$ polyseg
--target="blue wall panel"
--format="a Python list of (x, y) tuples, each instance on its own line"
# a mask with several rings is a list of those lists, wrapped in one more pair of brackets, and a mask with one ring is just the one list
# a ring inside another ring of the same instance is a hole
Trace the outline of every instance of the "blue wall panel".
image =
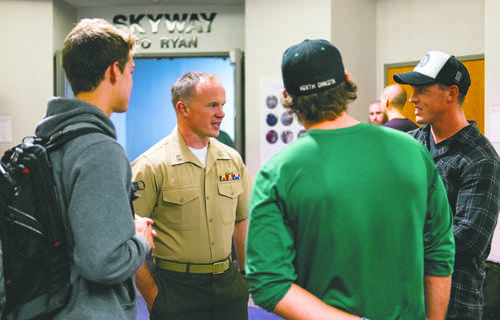
[[(226, 115), (221, 129), (227, 132), (234, 139), (234, 130), (235, 126), (234, 119), (235, 114), (234, 93), (234, 69), (229, 59), (217, 58), (182, 58), (166, 59), (135, 59), (136, 68), (133, 75), (134, 85), (129, 105), (129, 109), (125, 115), (126, 133), (118, 132), (122, 138), (118, 140), (124, 145), (130, 162), (164, 137), (171, 133), (176, 123), (176, 118), (174, 108), (171, 102), (170, 90), (175, 81), (184, 74), (191, 71), (201, 71), (213, 73), (220, 77), (226, 91), (226, 104), (224, 108)], [(119, 125), (120, 119), (116, 117), (112, 119), (117, 127), (124, 128)]]

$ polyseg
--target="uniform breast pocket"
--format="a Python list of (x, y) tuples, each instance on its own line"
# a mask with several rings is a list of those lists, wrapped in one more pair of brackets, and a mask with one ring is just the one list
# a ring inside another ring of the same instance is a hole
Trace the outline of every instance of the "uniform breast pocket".
[(240, 181), (232, 181), (230, 182), (219, 182), (217, 186), (218, 188), (218, 198), (219, 200), (218, 205), (218, 209), (221, 214), (223, 223), (227, 225), (234, 223), (235, 219), (236, 208), (238, 203), (238, 198), (242, 191), (242, 186)]
[(186, 230), (187, 229), (191, 229), (199, 224), (201, 212), (199, 190), (196, 188), (183, 188), (181, 189), (170, 189), (162, 191), (162, 198), (161, 219), (164, 219), (166, 225), (173, 228)]

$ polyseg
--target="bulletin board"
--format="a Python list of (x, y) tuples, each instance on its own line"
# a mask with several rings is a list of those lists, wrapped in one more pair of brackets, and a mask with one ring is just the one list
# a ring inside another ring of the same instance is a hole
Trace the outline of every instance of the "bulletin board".
[[(457, 57), (466, 67), (468, 69), (471, 79), (471, 84), (463, 105), (464, 112), (467, 119), (476, 121), (480, 131), (484, 136), (485, 126), (485, 97), (484, 81), (484, 55), (475, 55), (473, 56)], [(384, 66), (385, 70), (385, 86), (394, 84), (393, 75), (397, 73), (412, 71), (419, 61), (412, 61), (412, 62), (393, 64), (387, 64)], [(413, 104), (407, 101), (403, 110), (403, 114), (410, 119), (415, 122), (415, 117)], [(408, 85), (402, 85), (406, 92), (409, 100), (412, 93), (412, 88)]]
[(261, 133), (261, 163), (265, 163), (268, 160), (276, 153), (284, 147), (301, 136), (305, 131), (304, 127), (298, 120), (295, 114), (284, 108), (281, 102), (281, 97), (283, 86), (281, 78), (264, 78), (261, 82), (261, 97), (260, 102), (262, 135)]

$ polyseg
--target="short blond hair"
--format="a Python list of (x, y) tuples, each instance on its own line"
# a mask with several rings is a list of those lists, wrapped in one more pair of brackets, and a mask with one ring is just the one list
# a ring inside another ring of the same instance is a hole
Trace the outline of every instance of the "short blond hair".
[(196, 71), (185, 74), (177, 80), (174, 84), (171, 89), (171, 99), (174, 109), (178, 101), (182, 100), (186, 102), (190, 102), (193, 98), (196, 86), (200, 81), (205, 80), (219, 80), (219, 77), (213, 74), (205, 72)]

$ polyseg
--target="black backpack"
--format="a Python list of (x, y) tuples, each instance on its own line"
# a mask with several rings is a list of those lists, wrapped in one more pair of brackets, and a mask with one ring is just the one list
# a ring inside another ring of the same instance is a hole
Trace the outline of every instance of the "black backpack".
[(49, 156), (50, 152), (59, 148), (69, 140), (81, 135), (92, 132), (104, 132), (96, 127), (82, 126), (69, 130), (63, 130), (53, 135), (46, 141), (37, 137), (25, 137), (22, 143), (6, 151), (0, 161), (0, 238), (2, 251), (4, 286), (7, 300), (0, 307), (1, 320), (50, 319), (68, 303), (71, 294), (70, 275), (70, 251), (71, 245), (66, 237), (65, 226), (60, 207)]

